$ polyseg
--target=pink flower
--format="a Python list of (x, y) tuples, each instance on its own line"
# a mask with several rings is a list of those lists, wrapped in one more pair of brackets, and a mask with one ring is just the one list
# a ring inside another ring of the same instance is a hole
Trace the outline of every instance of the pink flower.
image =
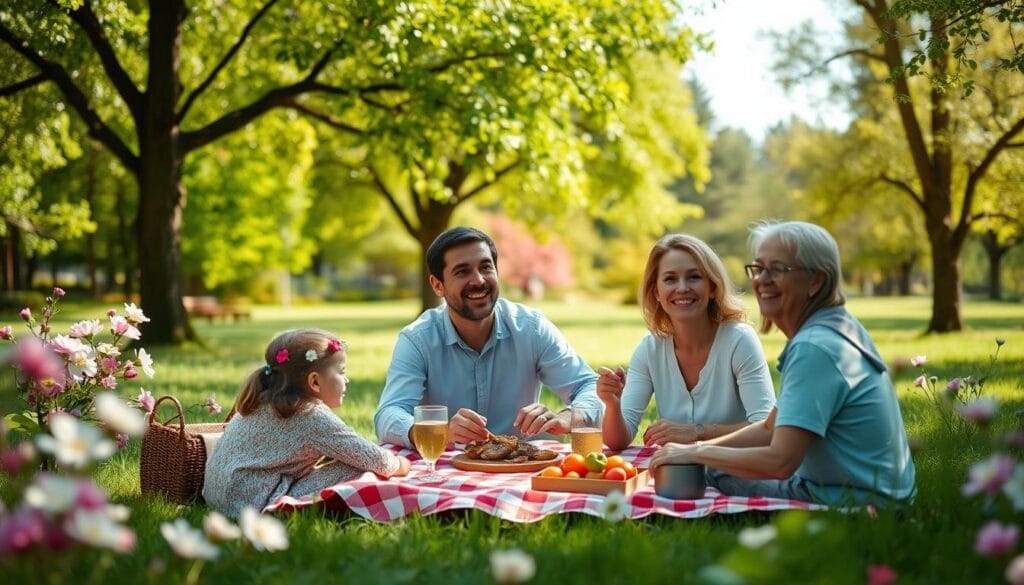
[(66, 291), (63, 289), (59, 287), (54, 287), (53, 289), (53, 293), (54, 297), (58, 298), (62, 298), (66, 295)]
[(994, 519), (979, 530), (976, 538), (975, 549), (980, 555), (990, 557), (1000, 556), (1013, 550), (1019, 537), (1020, 529), (1015, 525), (1003, 525)]
[(339, 339), (331, 339), (328, 343), (328, 350), (333, 353), (340, 351), (342, 345)]
[(276, 363), (281, 364), (287, 361), (289, 357), (289, 353), (287, 348), (283, 348), (277, 352), (275, 357)]
[(205, 404), (209, 410), (210, 413), (214, 414), (218, 414), (222, 412), (222, 407), (218, 404), (216, 400), (215, 395), (211, 395), (207, 400)]
[(15, 449), (6, 447), (0, 455), (0, 465), (8, 474), (12, 475), (16, 474), (21, 467), (25, 460), (21, 453)]
[(117, 380), (115, 376), (111, 375), (107, 375), (101, 379), (100, 383), (103, 388), (114, 390), (117, 386)]
[(116, 371), (120, 365), (118, 361), (114, 358), (110, 357), (105, 357), (101, 360), (100, 365), (101, 369), (106, 373), (110, 373)]
[(986, 425), (994, 418), (997, 408), (997, 400), (993, 397), (983, 397), (966, 404), (958, 405), (954, 408), (965, 419), (982, 426)]
[(102, 326), (99, 320), (83, 320), (72, 325), (69, 329), (69, 336), (75, 338), (89, 338), (102, 332)]
[(962, 383), (959, 378), (954, 378), (949, 381), (946, 388), (954, 393), (960, 389)]
[(127, 445), (129, 438), (127, 434), (122, 432), (117, 432), (117, 447), (119, 450), (125, 448)]
[(124, 371), (124, 375), (125, 379), (133, 379), (137, 377), (139, 372), (135, 369), (133, 365), (129, 364)]
[(145, 412), (152, 413), (155, 406), (155, 399), (151, 393), (151, 392), (140, 389), (141, 390), (137, 400), (139, 404)]
[(124, 317), (118, 316), (113, 316), (111, 319), (112, 330), (114, 334), (123, 336), (130, 339), (137, 340), (141, 338), (141, 333), (135, 326), (130, 324)]
[(58, 335), (50, 341), (50, 347), (58, 353), (69, 356), (79, 352), (84, 352), (88, 348), (78, 339), (71, 336)]
[(3, 339), (7, 340), (12, 339), (12, 329), (10, 325), (6, 325), (0, 328), (0, 339)]
[(964, 496), (969, 497), (984, 492), (994, 498), (1012, 474), (1015, 463), (1014, 459), (1006, 454), (996, 453), (988, 459), (972, 465), (969, 471), (969, 481), (961, 487), (961, 491)]
[(914, 382), (914, 386), (922, 388), (925, 387), (926, 381), (926, 377), (923, 375), (921, 375), (916, 378)]
[(918, 355), (911, 358), (911, 364), (916, 367), (919, 367), (925, 364), (927, 360), (926, 356), (922, 355)]
[(117, 315), (117, 311), (115, 309), (111, 308), (105, 314), (109, 317), (107, 318), (112, 318), (116, 316)]
[(868, 585), (890, 585), (896, 581), (897, 575), (888, 565), (870, 565), (867, 569)]
[(28, 307), (24, 307), (19, 313), (19, 314), (24, 321), (29, 322), (32, 320), (32, 316), (31, 311)]
[(46, 533), (46, 520), (42, 511), (28, 508), (21, 508), (0, 521), (0, 554), (4, 555), (23, 552), (35, 544), (43, 541)]

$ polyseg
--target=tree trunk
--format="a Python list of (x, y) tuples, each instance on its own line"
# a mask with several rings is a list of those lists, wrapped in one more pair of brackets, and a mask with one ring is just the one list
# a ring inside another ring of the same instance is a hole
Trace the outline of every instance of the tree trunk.
[(983, 235), (981, 239), (984, 247), (986, 251), (989, 263), (989, 286), (988, 295), (990, 300), (1002, 300), (1001, 273), (1001, 262), (1006, 253), (1013, 247), (1013, 244), (1007, 245), (1001, 245), (998, 241), (998, 236), (994, 231), (988, 230)]
[(182, 300), (180, 234), (185, 197), (181, 176), (184, 154), (181, 144), (175, 109), (180, 94), (179, 69), (180, 24), (185, 10), (183, 2), (152, 2), (149, 23), (149, 71), (144, 118), (139, 121), (139, 207), (136, 226), (141, 305), (151, 320), (143, 330), (148, 343), (166, 344), (195, 339), (195, 334), (188, 321)]
[(916, 263), (917, 258), (915, 253), (915, 255), (900, 262), (899, 266), (898, 289), (898, 295), (905, 297), (911, 295), (913, 269)]
[(423, 275), (421, 279), (420, 296), (422, 311), (435, 307), (440, 304), (440, 300), (430, 286), (428, 278), (429, 272), (426, 266), (425, 255), (427, 250), (434, 239), (446, 230), (454, 210), (453, 206), (435, 200), (429, 199), (419, 215), (419, 229), (414, 235), (421, 246), (423, 261)]
[(20, 246), (20, 229), (12, 223), (7, 222), (7, 233), (5, 241), (5, 290), (10, 291), (17, 290), (21, 273), (21, 262), (19, 250)]
[(961, 311), (961, 296), (962, 298), (959, 257), (962, 242), (957, 242), (948, 228), (939, 228), (930, 225), (928, 230), (931, 247), (933, 283), (932, 282), (933, 294), (932, 315), (927, 329), (927, 333), (943, 333), (963, 330)]

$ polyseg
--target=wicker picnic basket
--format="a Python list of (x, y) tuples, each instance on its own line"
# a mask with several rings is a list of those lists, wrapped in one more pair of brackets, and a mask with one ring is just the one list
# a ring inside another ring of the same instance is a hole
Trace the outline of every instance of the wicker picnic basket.
[[(142, 440), (140, 462), (140, 480), (142, 493), (160, 493), (172, 502), (185, 503), (197, 500), (201, 502), (207, 456), (205, 443), (200, 434), (223, 432), (233, 413), (229, 414), (226, 421), (221, 423), (208, 423), (186, 424), (180, 402), (172, 396), (166, 395), (157, 400), (149, 419), (149, 424)], [(178, 413), (162, 423), (155, 421), (157, 407), (166, 400), (172, 401)]]

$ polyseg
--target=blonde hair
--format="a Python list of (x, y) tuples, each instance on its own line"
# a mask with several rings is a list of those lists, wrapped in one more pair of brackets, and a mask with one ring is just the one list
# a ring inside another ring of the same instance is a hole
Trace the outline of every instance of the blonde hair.
[(267, 402), (281, 418), (288, 418), (298, 411), (316, 403), (318, 399), (310, 389), (307, 380), (309, 374), (314, 371), (323, 373), (330, 364), (329, 358), (336, 353), (347, 351), (347, 346), (331, 333), (318, 329), (296, 329), (280, 333), (268, 344), (264, 356), (265, 364), (248, 376), (236, 401), (235, 408), (240, 415), (248, 415)]
[(671, 320), (661, 306), (657, 298), (657, 282), (660, 261), (669, 250), (676, 250), (688, 253), (695, 259), (702, 274), (714, 284), (714, 290), (708, 304), (708, 317), (712, 322), (719, 323), (730, 321), (746, 322), (746, 312), (736, 293), (723, 263), (717, 254), (704, 242), (696, 237), (684, 234), (670, 234), (661, 238), (654, 246), (649, 254), (638, 299), (649, 330), (655, 335), (664, 337), (673, 334)]

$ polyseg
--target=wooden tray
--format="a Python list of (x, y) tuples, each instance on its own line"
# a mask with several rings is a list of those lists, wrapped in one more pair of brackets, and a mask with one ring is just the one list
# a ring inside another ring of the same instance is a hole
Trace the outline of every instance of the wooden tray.
[(458, 469), (466, 471), (479, 471), (491, 473), (511, 473), (539, 471), (547, 467), (560, 465), (563, 457), (559, 456), (554, 459), (545, 461), (529, 461), (522, 463), (513, 463), (505, 461), (491, 461), (476, 459), (471, 459), (463, 452), (452, 457), (450, 461), (452, 466)]
[(597, 479), (553, 477), (544, 477), (538, 474), (531, 477), (531, 488), (540, 491), (556, 491), (588, 493), (606, 495), (614, 491), (619, 491), (628, 496), (635, 491), (642, 488), (648, 484), (650, 477), (647, 469), (639, 469), (637, 475), (624, 481)]

